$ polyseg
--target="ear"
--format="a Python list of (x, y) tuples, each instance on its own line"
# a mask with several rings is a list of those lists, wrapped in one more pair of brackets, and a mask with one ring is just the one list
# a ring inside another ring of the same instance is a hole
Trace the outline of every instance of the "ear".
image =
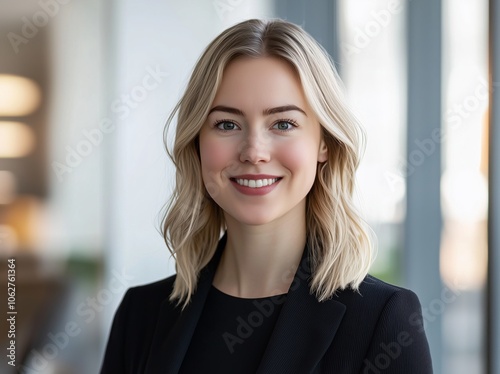
[(318, 162), (322, 163), (328, 160), (328, 149), (323, 139), (322, 139), (320, 143), (320, 146), (318, 152)]

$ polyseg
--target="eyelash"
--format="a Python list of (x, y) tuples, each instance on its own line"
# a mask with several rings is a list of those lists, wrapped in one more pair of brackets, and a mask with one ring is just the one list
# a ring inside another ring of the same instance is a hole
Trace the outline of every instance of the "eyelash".
[[(274, 127), (276, 124), (283, 123), (289, 123), (292, 127), (286, 130), (282, 130), (278, 129), (277, 130), (281, 132), (289, 132), (294, 130), (298, 125), (296, 121), (292, 119), (282, 119), (275, 121), (272, 126)], [(229, 132), (234, 130), (227, 130), (219, 128), (218, 127), (219, 124), (228, 122), (238, 126), (233, 120), (221, 119), (223, 120), (219, 120), (215, 121), (214, 125), (213, 125), (216, 130), (223, 132)]]

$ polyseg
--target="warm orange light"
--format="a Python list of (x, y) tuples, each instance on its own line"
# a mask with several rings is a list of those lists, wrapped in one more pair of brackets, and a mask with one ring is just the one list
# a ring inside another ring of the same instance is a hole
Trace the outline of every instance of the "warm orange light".
[(17, 250), (19, 246), (18, 239), (16, 232), (11, 226), (2, 224), (0, 222), (0, 255), (8, 255), (13, 253)]
[(35, 136), (31, 128), (23, 123), (19, 122), (0, 121), (0, 157), (5, 158), (13, 158), (26, 156), (34, 149), (35, 143)]
[(38, 85), (33, 80), (23, 77), (14, 75), (0, 74), (0, 116), (22, 116), (30, 114), (39, 106), (41, 99), (41, 93)]

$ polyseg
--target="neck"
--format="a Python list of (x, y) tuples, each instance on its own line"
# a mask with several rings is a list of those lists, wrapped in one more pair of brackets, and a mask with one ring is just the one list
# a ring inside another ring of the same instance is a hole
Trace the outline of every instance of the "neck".
[(227, 231), (227, 242), (213, 281), (213, 285), (222, 291), (230, 295), (246, 298), (254, 298), (272, 296), (287, 293), (301, 259), (306, 241), (306, 229), (305, 214), (285, 216), (266, 225), (246, 225), (236, 221), (230, 217), (226, 217)]

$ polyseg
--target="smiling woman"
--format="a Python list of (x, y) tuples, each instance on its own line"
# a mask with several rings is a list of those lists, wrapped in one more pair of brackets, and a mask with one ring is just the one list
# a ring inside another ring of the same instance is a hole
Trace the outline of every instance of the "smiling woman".
[(223, 32), (208, 46), (196, 65), (185, 93), (170, 117), (165, 132), (178, 114), (174, 149), (169, 154), (176, 167), (176, 186), (163, 222), (164, 239), (176, 262), (177, 274), (154, 283), (129, 289), (116, 313), (102, 368), (102, 373), (378, 373), (432, 373), (431, 362), (418, 299), (413, 292), (387, 284), (367, 274), (373, 258), (373, 248), (368, 229), (353, 207), (352, 196), (362, 143), (361, 128), (345, 104), (340, 81), (328, 56), (317, 42), (296, 25), (280, 20), (267, 21), (249, 20), (236, 25)]

